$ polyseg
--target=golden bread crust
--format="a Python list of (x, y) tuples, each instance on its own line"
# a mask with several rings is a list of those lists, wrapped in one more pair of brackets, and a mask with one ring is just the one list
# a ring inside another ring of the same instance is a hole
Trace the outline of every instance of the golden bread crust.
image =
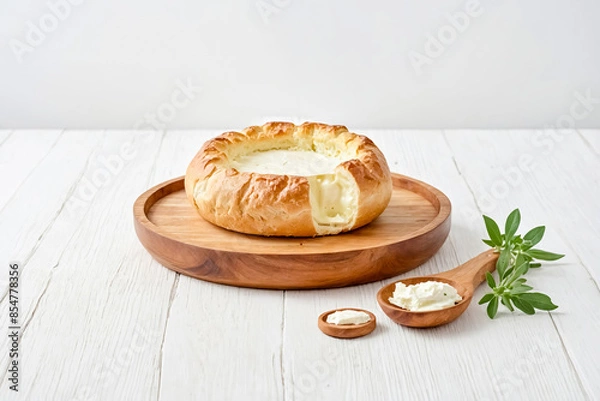
[[(315, 123), (305, 123), (299, 126), (285, 122), (273, 122), (258, 126), (251, 126), (239, 132), (227, 132), (206, 142), (188, 166), (185, 178), (185, 189), (189, 199), (204, 219), (218, 226), (238, 232), (269, 236), (314, 236), (349, 231), (369, 223), (382, 213), (389, 202), (392, 188), (389, 168), (383, 154), (369, 138), (349, 132), (344, 126)], [(311, 190), (308, 177), (300, 176), (241, 172), (229, 165), (238, 156), (259, 151), (293, 148), (313, 151), (325, 154), (342, 154), (346, 160), (340, 163), (335, 169), (337, 173), (352, 177), (358, 190), (356, 213), (352, 221), (344, 226), (322, 228), (314, 221), (311, 205)]]

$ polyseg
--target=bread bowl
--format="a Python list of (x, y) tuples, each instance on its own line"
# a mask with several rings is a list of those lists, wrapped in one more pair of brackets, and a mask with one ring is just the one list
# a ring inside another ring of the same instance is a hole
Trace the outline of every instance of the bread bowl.
[(185, 178), (186, 196), (204, 219), (218, 226), (238, 232), (257, 235), (307, 237), (337, 234), (364, 226), (381, 214), (389, 203), (392, 190), (390, 171), (383, 154), (369, 138), (349, 132), (344, 126), (315, 123), (294, 124), (285, 122), (272, 122), (259, 126), (251, 126), (239, 132), (227, 132), (206, 142), (188, 166)]

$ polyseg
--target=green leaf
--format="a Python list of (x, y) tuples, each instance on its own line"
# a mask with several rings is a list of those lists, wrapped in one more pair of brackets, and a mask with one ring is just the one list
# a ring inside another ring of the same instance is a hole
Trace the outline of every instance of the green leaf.
[(513, 273), (511, 274), (510, 278), (507, 279), (505, 285), (509, 286), (524, 274), (528, 269), (528, 262), (525, 262), (515, 268)]
[(530, 263), (529, 267), (532, 268), (537, 268), (541, 267), (541, 263)]
[(490, 272), (486, 272), (486, 280), (490, 288), (496, 288), (496, 283), (491, 273)]
[(510, 268), (506, 270), (504, 279), (500, 282), (500, 285), (502, 285), (506, 286), (508, 281), (510, 280), (510, 277), (512, 277), (512, 273), (514, 272), (514, 267), (510, 267)]
[(480, 305), (484, 304), (491, 301), (495, 296), (495, 294), (493, 293), (488, 293), (484, 295), (479, 302)]
[(549, 311), (556, 309), (558, 306), (552, 303), (551, 298), (545, 294), (539, 293), (524, 293), (519, 296), (521, 300), (528, 302), (531, 306), (537, 309)]
[(518, 265), (515, 269), (514, 275), (514, 279), (510, 281), (513, 282), (526, 273), (528, 269), (529, 262), (527, 260), (520, 265)]
[(492, 319), (496, 316), (498, 308), (498, 298), (496, 297), (494, 297), (488, 305), (487, 308), (487, 313), (490, 318), (491, 319)]
[(522, 294), (526, 292), (530, 291), (534, 288), (533, 287), (526, 285), (520, 284), (515, 286), (510, 289), (510, 293), (514, 295), (518, 294)]
[(490, 240), (497, 246), (501, 246), (502, 244), (502, 236), (500, 232), (500, 230), (497, 224), (494, 220), (489, 217), (484, 215), (483, 217), (488, 235), (490, 236)]
[[(516, 265), (514, 266), (519, 266), (529, 261), (529, 257), (522, 253), (519, 253), (516, 258), (514, 264)], [(527, 268), (523, 274), (527, 273), (528, 268)]]
[(532, 229), (524, 235), (524, 240), (530, 241), (530, 247), (535, 245), (539, 243), (543, 237), (545, 232), (545, 226), (539, 226)]
[(504, 248), (501, 252), (496, 264), (496, 268), (498, 272), (499, 276), (499, 280), (502, 281), (505, 277), (507, 269), (508, 268), (510, 264), (511, 254), (509, 249), (508, 248)]
[(515, 259), (515, 265), (520, 265), (526, 261), (527, 261), (527, 256), (523, 253), (518, 253)]
[(519, 209), (516, 209), (511, 212), (507, 218), (505, 225), (505, 239), (508, 243), (514, 236), (520, 224), (521, 217)]
[(531, 315), (535, 314), (535, 311), (532, 305), (526, 301), (519, 298), (520, 297), (515, 297), (511, 300), (513, 300), (515, 307), (516, 307), (520, 310), (529, 315)]
[(495, 247), (497, 245), (495, 244), (490, 240), (484, 239), (482, 241), (487, 245), (491, 247)]
[(552, 261), (557, 260), (565, 256), (564, 254), (558, 254), (541, 250), (537, 249), (531, 249), (527, 251), (527, 255), (528, 254), (535, 259), (542, 260)]
[(511, 303), (511, 299), (508, 294), (503, 294), (502, 297), (502, 303), (512, 312), (514, 312), (514, 309)]

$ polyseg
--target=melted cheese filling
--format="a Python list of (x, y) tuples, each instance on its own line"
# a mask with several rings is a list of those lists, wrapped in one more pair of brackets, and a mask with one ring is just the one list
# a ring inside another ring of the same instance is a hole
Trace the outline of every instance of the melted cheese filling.
[(327, 174), (307, 177), (310, 185), (310, 199), (313, 221), (317, 229), (327, 233), (339, 231), (338, 227), (343, 227), (352, 222), (356, 214), (358, 201), (358, 192), (353, 178), (343, 173)]
[(292, 175), (306, 177), (310, 185), (310, 200), (313, 222), (319, 235), (338, 233), (340, 229), (354, 224), (358, 209), (358, 187), (352, 175), (343, 169), (336, 171), (336, 167), (345, 160), (340, 157), (334, 157), (311, 151), (274, 149), (272, 150), (255, 152), (237, 157), (231, 162), (231, 166), (241, 172), (265, 174)]
[(295, 150), (273, 149), (274, 150), (260, 151), (240, 156), (231, 162), (231, 166), (241, 172), (252, 172), (262, 174), (273, 174), (284, 175), (307, 176), (325, 174), (334, 172), (336, 166), (340, 164), (343, 160), (338, 158), (327, 156), (313, 151)]

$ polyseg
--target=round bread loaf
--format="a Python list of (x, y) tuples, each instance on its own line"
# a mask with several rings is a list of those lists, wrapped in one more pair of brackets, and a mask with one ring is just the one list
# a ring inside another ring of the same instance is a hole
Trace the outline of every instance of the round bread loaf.
[(191, 162), (185, 175), (185, 189), (189, 199), (204, 219), (218, 226), (238, 232), (268, 236), (316, 236), (336, 234), (358, 228), (371, 222), (384, 211), (390, 200), (392, 189), (390, 171), (383, 154), (369, 138), (349, 132), (345, 126), (333, 126), (317, 123), (305, 123), (299, 126), (284, 122), (273, 122), (262, 125), (249, 127), (240, 132), (228, 132), (206, 142)]

